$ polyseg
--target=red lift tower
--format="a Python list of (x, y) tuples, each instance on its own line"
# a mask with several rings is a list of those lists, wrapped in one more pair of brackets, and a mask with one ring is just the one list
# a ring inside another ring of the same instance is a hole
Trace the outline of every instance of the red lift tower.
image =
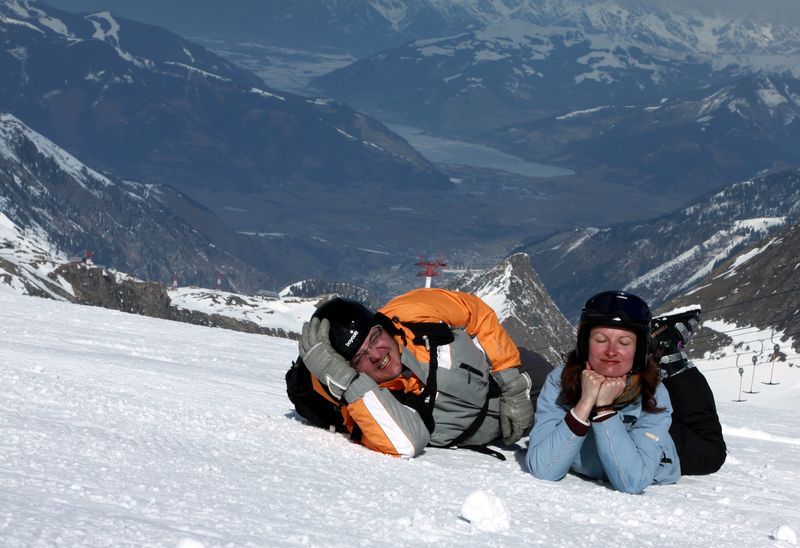
[(94, 251), (90, 250), (84, 250), (82, 259), (82, 263), (88, 268), (93, 266), (93, 259)]
[(423, 270), (416, 275), (425, 277), (425, 287), (430, 289), (432, 278), (440, 275), (439, 270), (447, 266), (447, 263), (441, 258), (433, 260), (426, 260), (421, 258), (415, 265), (423, 267)]
[(219, 291), (220, 290), (222, 289), (222, 279), (225, 275), (221, 272), (217, 272), (216, 275), (216, 284), (215, 289)]

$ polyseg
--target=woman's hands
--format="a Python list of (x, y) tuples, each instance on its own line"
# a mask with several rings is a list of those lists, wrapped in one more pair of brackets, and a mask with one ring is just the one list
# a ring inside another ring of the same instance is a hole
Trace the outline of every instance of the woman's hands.
[(584, 421), (588, 421), (594, 408), (598, 406), (610, 405), (624, 390), (626, 383), (625, 377), (606, 377), (592, 370), (587, 362), (584, 370), (581, 373), (581, 397), (574, 409), (575, 416)]

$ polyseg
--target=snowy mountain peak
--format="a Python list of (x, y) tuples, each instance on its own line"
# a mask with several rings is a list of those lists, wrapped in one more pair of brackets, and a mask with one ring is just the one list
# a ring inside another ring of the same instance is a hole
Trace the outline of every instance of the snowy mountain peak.
[(478, 295), (492, 307), (503, 325), (517, 345), (541, 355), (551, 364), (560, 364), (560, 353), (570, 348), (574, 340), (574, 329), (555, 304), (534, 269), (528, 256), (523, 253), (517, 253), (505, 259), (489, 270), (456, 280), (450, 286)]
[[(194, 69), (213, 77), (230, 78), (235, 75), (241, 78), (245, 72), (227, 63), (220, 63), (201, 47), (157, 27), (150, 27), (137, 22), (117, 18), (108, 11), (100, 11), (83, 15), (54, 9), (34, 0), (1, 0), (0, 5), (0, 29), (16, 30), (23, 29), (30, 31), (27, 36), (23, 33), (10, 34), (12, 41), (19, 41), (25, 50), (37, 50), (43, 41), (74, 47), (80, 43), (84, 56), (100, 56), (102, 60), (88, 65), (107, 66), (106, 70), (93, 70), (86, 78), (108, 83), (120, 83), (120, 72), (124, 72), (126, 78), (135, 77), (136, 71), (125, 72), (126, 68), (168, 71), (176, 59), (184, 63), (182, 71)], [(122, 63), (110, 70), (108, 57), (102, 48), (111, 48)], [(250, 83), (258, 82), (250, 74)]]
[(0, 3), (0, 23), (13, 24), (21, 25), (40, 32), (45, 32), (41, 27), (70, 39), (76, 39), (74, 35), (70, 32), (66, 24), (61, 20), (52, 16), (40, 8), (36, 3), (29, 0), (7, 0), (3, 3)]
[[(582, 229), (554, 235), (525, 249), (539, 262), (542, 278), (554, 294), (558, 294), (560, 307), (571, 317), (576, 317), (588, 293), (610, 288), (622, 288), (642, 296), (655, 308), (695, 287), (719, 265), (746, 247), (781, 228), (800, 219), (800, 170), (795, 169), (776, 173), (740, 182), (696, 200), (693, 205), (646, 223), (621, 224), (602, 231)], [(571, 272), (571, 276), (564, 277), (565, 270)]]
[(800, 95), (795, 91), (796, 81), (790, 81), (778, 76), (760, 75), (752, 79), (743, 79), (736, 83), (722, 87), (697, 102), (695, 116), (698, 122), (705, 123), (715, 114), (733, 114), (757, 124), (759, 119), (768, 118), (776, 120), (780, 125), (787, 126), (800, 118)]
[[(107, 177), (92, 169), (39, 133), (30, 128), (12, 114), (0, 114), (0, 157), (20, 163), (24, 162), (17, 147), (23, 143), (28, 143), (33, 145), (42, 157), (50, 159), (62, 170), (69, 175), (85, 189), (97, 195), (97, 188), (109, 186), (113, 184)], [(39, 181), (35, 180), (33, 182), (40, 185)]]

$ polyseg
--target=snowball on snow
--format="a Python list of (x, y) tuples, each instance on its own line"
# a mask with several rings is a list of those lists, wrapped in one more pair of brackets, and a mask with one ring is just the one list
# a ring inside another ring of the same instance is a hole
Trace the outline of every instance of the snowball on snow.
[(794, 530), (790, 527), (786, 525), (781, 525), (773, 532), (772, 537), (775, 540), (787, 542), (791, 544), (797, 544), (797, 536)]
[(502, 500), (489, 491), (479, 490), (470, 494), (465, 500), (461, 509), (461, 517), (472, 524), (476, 528), (481, 531), (488, 532), (494, 532), (506, 530), (510, 527), (510, 521), (506, 507)]
[(204, 548), (204, 544), (196, 540), (188, 538), (181, 538), (176, 545), (176, 548)]

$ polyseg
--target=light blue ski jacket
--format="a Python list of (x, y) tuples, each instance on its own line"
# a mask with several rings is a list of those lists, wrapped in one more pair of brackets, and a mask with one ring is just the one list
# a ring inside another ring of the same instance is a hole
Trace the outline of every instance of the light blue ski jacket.
[(620, 410), (616, 415), (601, 422), (592, 422), (587, 435), (579, 435), (573, 432), (565, 419), (570, 410), (557, 402), (561, 389), (562, 366), (550, 372), (538, 399), (534, 425), (530, 438), (526, 461), (530, 472), (537, 478), (554, 481), (560, 480), (570, 471), (584, 476), (609, 482), (614, 489), (627, 493), (640, 493), (651, 484), (667, 484), (676, 482), (680, 476), (680, 464), (674, 443), (669, 433), (672, 409), (668, 393), (662, 384), (658, 386), (655, 396), (658, 407), (665, 408), (663, 412), (654, 414), (642, 411), (640, 398)]

